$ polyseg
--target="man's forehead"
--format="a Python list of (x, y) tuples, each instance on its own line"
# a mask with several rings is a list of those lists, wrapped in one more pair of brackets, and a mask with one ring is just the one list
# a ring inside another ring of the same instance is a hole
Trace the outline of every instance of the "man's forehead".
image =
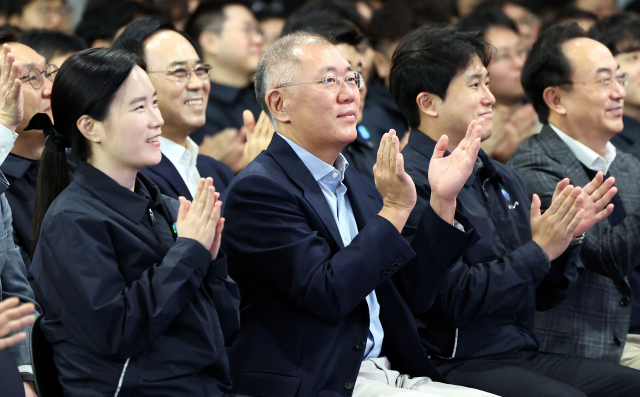
[(14, 43), (7, 43), (9, 44), (16, 59), (23, 64), (23, 69), (29, 70), (33, 68), (33, 67), (42, 68), (46, 65), (46, 61), (44, 57), (39, 54), (34, 50), (32, 48), (22, 44), (13, 42)]
[(351, 66), (334, 45), (303, 45), (293, 49), (293, 53), (300, 61), (303, 68), (309, 72), (316, 73), (335, 71), (339, 73), (346, 72), (347, 70), (351, 70)]
[(589, 73), (604, 69), (610, 69), (614, 71), (618, 68), (617, 62), (608, 48), (601, 43), (588, 38), (576, 38), (568, 41), (563, 44), (562, 48), (574, 71), (578, 73), (585, 72)]
[(184, 37), (179, 33), (169, 30), (165, 30), (152, 34), (144, 43), (144, 51), (147, 62), (154, 63), (158, 62), (167, 63), (197, 61), (199, 58), (196, 51), (192, 44)]

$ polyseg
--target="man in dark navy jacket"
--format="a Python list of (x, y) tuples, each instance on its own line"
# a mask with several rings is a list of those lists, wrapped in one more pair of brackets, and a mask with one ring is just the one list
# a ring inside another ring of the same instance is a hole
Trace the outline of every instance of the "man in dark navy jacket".
[(210, 157), (198, 154), (198, 145), (189, 138), (189, 134), (205, 124), (206, 117), (205, 113), (210, 85), (208, 75), (210, 66), (204, 64), (194, 43), (185, 35), (176, 31), (172, 25), (159, 17), (146, 17), (138, 20), (129, 25), (113, 45), (136, 53), (144, 58), (150, 78), (157, 91), (158, 104), (165, 123), (162, 128), (161, 144), (162, 158), (160, 164), (140, 170), (157, 185), (163, 194), (175, 198), (182, 196), (191, 201), (201, 177), (212, 177), (216, 191), (222, 192), (234, 176), (230, 168), (225, 164)]
[[(426, 313), (417, 316), (419, 332), (425, 349), (449, 382), (474, 387), (504, 396), (630, 396), (638, 384), (640, 374), (615, 364), (573, 356), (541, 353), (535, 327), (535, 310), (549, 310), (568, 295), (584, 267), (579, 258), (581, 239), (571, 240), (611, 213), (611, 206), (599, 213), (615, 193), (611, 182), (602, 183), (602, 174), (583, 189), (568, 186), (568, 179), (558, 183), (552, 206), (542, 215), (540, 211), (541, 200), (535, 195), (531, 202), (524, 181), (514, 170), (492, 159), (480, 150), (474, 170), (457, 197), (459, 211), (476, 226), (481, 238), (454, 264), (432, 306)], [(484, 118), (482, 140), (491, 137), (492, 106), (496, 101), (489, 90), (487, 66), (490, 58), (488, 45), (479, 33), (463, 33), (454, 28), (422, 28), (408, 35), (395, 52), (391, 74), (391, 92), (412, 125), (412, 133), (403, 152), (407, 171), (417, 185), (418, 202), (403, 232), (414, 245), (418, 244), (419, 217), (434, 193), (430, 165), (436, 141), (445, 133), (449, 138), (448, 151), (454, 151), (469, 119)]]
[[(420, 346), (415, 323), (402, 296), (417, 310), (426, 311), (447, 269), (476, 237), (467, 219), (455, 216), (462, 225), (454, 227), (455, 197), (472, 170), (479, 144), (479, 128), (470, 128), (464, 143), (447, 159), (442, 158), (447, 138), (440, 143), (433, 162), (434, 176), (431, 181), (437, 194), (425, 209), (417, 233), (424, 242), (414, 248), (399, 234), (415, 202), (415, 186), (404, 171), (398, 136), (392, 131), (383, 138), (374, 172), (377, 189), (369, 179), (351, 170), (340, 151), (355, 138), (359, 102), (359, 77), (334, 46), (320, 36), (301, 31), (284, 37), (270, 47), (259, 64), (256, 80), (256, 95), (277, 129), (269, 146), (233, 180), (223, 197), (226, 225), (223, 240), (230, 271), (241, 289), (241, 329), (229, 352), (235, 391), (241, 394), (279, 397), (296, 396), (347, 396), (400, 395), (427, 392), (440, 396), (487, 396), (484, 392), (446, 384)], [(398, 288), (392, 283), (391, 276), (398, 278)], [(422, 261), (412, 260), (418, 252)]]

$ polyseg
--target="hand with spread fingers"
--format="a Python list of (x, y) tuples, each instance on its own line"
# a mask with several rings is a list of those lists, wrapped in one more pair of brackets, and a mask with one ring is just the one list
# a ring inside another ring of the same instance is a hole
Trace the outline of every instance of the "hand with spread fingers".
[(18, 331), (34, 322), (36, 317), (31, 314), (35, 311), (34, 303), (28, 303), (19, 305), (20, 301), (17, 297), (12, 297), (0, 302), (0, 350), (17, 344), (25, 339), (26, 335), (23, 331), (7, 337), (7, 335)]
[(484, 119), (472, 120), (468, 127), (465, 137), (448, 156), (444, 157), (448, 144), (448, 139), (446, 135), (441, 136), (436, 145), (429, 166), (429, 182), (431, 186), (431, 192), (430, 205), (441, 218), (452, 224), (455, 217), (456, 197), (472, 173), (480, 147), (480, 137)]
[(180, 206), (176, 223), (178, 237), (189, 238), (196, 240), (203, 245), (206, 249), (210, 251), (213, 259), (217, 257), (220, 245), (222, 231), (224, 223), (224, 218), (221, 218), (221, 208), (222, 202), (218, 200), (220, 194), (215, 191), (212, 178), (202, 178), (199, 183), (192, 203), (183, 197), (179, 198), (180, 202)]
[[(574, 237), (578, 237), (584, 233), (597, 223), (606, 218), (613, 213), (614, 205), (609, 203), (617, 192), (617, 188), (613, 186), (615, 182), (615, 178), (611, 177), (605, 180), (602, 172), (598, 172), (592, 181), (582, 189), (584, 215), (582, 220), (574, 232)], [(569, 185), (569, 179), (566, 178), (557, 184), (556, 190), (552, 198), (555, 199), (559, 193), (565, 187)]]
[(533, 195), (531, 207), (531, 216), (530, 220), (532, 235), (532, 240), (539, 245), (551, 260), (558, 258), (568, 247), (578, 226), (584, 217), (585, 211), (582, 207), (584, 200), (582, 193), (582, 188), (566, 184), (561, 181), (565, 185), (553, 200), (550, 207), (542, 215), (540, 209), (541, 201), (537, 194)]
[(379, 215), (387, 219), (401, 232), (409, 216), (415, 205), (417, 199), (417, 195), (414, 183), (410, 176), (404, 171), (404, 160), (403, 156), (400, 152), (400, 142), (396, 134), (395, 130), (391, 130), (384, 135), (379, 146), (376, 163), (373, 169), (376, 187), (383, 198), (384, 205)]
[(23, 116), (23, 112), (24, 98), (21, 89), (22, 83), (19, 77), (22, 67), (21, 62), (16, 61), (13, 53), (11, 53), (11, 48), (8, 44), (4, 44), (0, 64), (1, 69), (0, 76), (0, 123), (13, 132), (14, 132), (22, 120)]
[(243, 113), (244, 126), (242, 128), (246, 130), (247, 142), (244, 152), (243, 161), (245, 167), (263, 151), (267, 149), (275, 132), (275, 129), (264, 111), (260, 115), (256, 124), (256, 122), (252, 112), (246, 109)]

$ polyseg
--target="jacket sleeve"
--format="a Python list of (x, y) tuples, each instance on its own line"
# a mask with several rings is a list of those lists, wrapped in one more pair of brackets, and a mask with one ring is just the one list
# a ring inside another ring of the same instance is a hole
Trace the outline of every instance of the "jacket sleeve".
[(32, 272), (43, 294), (46, 310), (52, 312), (83, 347), (94, 353), (121, 359), (125, 359), (145, 349), (163, 333), (180, 313), (200, 287), (210, 266), (217, 266), (217, 261), (211, 261), (210, 253), (195, 240), (179, 237), (162, 260), (145, 270), (141, 277), (128, 285), (120, 271), (117, 248), (113, 246), (108, 225), (101, 220), (89, 219), (87, 214), (67, 213), (57, 214), (47, 219), (42, 230), (32, 264)]
[[(271, 293), (299, 308), (322, 319), (337, 320), (345, 317), (370, 293), (396, 271), (392, 264), (406, 263), (414, 256), (414, 252), (390, 222), (379, 216), (372, 217), (348, 246), (333, 254), (329, 243), (312, 228), (299, 200), (304, 200), (301, 195), (296, 195), (282, 188), (278, 182), (262, 175), (247, 175), (235, 181), (224, 200), (224, 216), (227, 220), (222, 245), (229, 258), (231, 275), (250, 279)], [(313, 211), (310, 206), (306, 211)]]
[(240, 324), (239, 310), (240, 302), (240, 294), (237, 284), (228, 276), (227, 265), (227, 257), (221, 249), (218, 257), (215, 262), (215, 264), (210, 267), (205, 280), (208, 292), (212, 298), (217, 312), (220, 324), (225, 340), (229, 339), (235, 332), (239, 330)]
[[(4, 264), (1, 268), (0, 279), (0, 289), (2, 293), (1, 301), (11, 297), (18, 297), (22, 303), (34, 303), (36, 310), (36, 316), (42, 312), (40, 307), (35, 300), (34, 294), (27, 279), (27, 275), (26, 268), (21, 255), (19, 247), (16, 246), (14, 241), (11, 210), (5, 195), (1, 193), (0, 198), (0, 207), (5, 234), (0, 238), (1, 250), (5, 255)], [(31, 327), (27, 327), (23, 330), (28, 335), (22, 342), (9, 348), (10, 353), (18, 365), (30, 365), (31, 363), (29, 343)]]
[(568, 297), (573, 289), (576, 285), (584, 267), (580, 258), (581, 245), (569, 247), (562, 255), (551, 262), (550, 273), (542, 281), (538, 286), (536, 290), (536, 310), (541, 311), (549, 310)]
[[(640, 265), (640, 257), (634, 248), (640, 246), (640, 207), (630, 214), (626, 214), (625, 219), (619, 224), (612, 228), (606, 219), (600, 222), (587, 231), (581, 250), (584, 266), (588, 269), (606, 277), (616, 280), (622, 279)], [(530, 194), (536, 193), (540, 196), (543, 210), (549, 208), (555, 188), (558, 182), (566, 177), (573, 179), (573, 175), (568, 174), (562, 165), (545, 156), (530, 152), (525, 152), (511, 159), (510, 164), (524, 177)]]

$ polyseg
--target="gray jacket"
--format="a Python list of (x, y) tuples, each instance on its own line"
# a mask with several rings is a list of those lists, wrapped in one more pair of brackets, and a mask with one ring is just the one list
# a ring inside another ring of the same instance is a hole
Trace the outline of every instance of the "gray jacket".
[[(640, 264), (640, 160), (619, 150), (608, 172), (616, 178), (616, 184), (626, 217), (623, 222), (612, 228), (606, 220), (598, 223), (586, 233), (581, 253), (581, 257), (586, 269), (572, 294), (563, 302), (548, 312), (538, 312), (536, 318), (537, 331), (542, 343), (541, 351), (564, 354), (571, 354), (619, 362), (629, 328), (631, 309), (630, 301), (631, 293), (626, 276)], [(525, 179), (529, 194), (537, 193), (541, 198), (543, 210), (548, 208), (557, 183), (567, 176), (575, 186), (585, 186), (590, 180), (582, 165), (570, 149), (549, 126), (545, 125), (540, 134), (532, 136), (519, 147), (509, 162)]]
[[(2, 216), (2, 221), (0, 224), (0, 292), (2, 300), (15, 296), (19, 298), (22, 303), (31, 302), (35, 304), (37, 313), (41, 313), (41, 309), (35, 301), (34, 294), (27, 280), (26, 272), (26, 268), (21, 255), (20, 250), (14, 243), (11, 210), (4, 193), (8, 186), (6, 179), (0, 172), (0, 213)], [(26, 365), (31, 365), (29, 345), (29, 339), (31, 327), (24, 329), (27, 333), (27, 338), (20, 343), (9, 348), (9, 352), (16, 362), (17, 366)]]

